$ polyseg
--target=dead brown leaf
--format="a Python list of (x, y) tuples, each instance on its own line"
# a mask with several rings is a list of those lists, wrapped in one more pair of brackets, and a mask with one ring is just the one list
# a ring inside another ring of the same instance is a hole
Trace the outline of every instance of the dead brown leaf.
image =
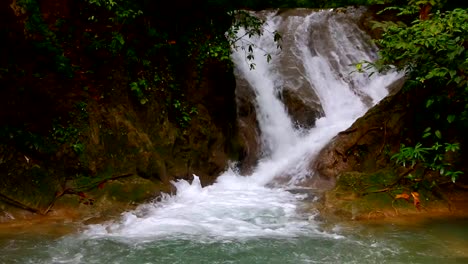
[(403, 194), (397, 194), (395, 197), (395, 199), (404, 199), (408, 201), (409, 201), (410, 196), (406, 193), (401, 193)]
[(411, 192), (411, 194), (413, 198), (413, 203), (417, 210), (420, 211), (421, 209), (421, 205), (419, 197), (419, 193), (417, 192)]

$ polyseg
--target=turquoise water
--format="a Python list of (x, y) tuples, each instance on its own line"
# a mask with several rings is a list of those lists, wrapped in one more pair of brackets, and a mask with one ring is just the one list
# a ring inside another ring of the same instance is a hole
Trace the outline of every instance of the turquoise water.
[(87, 229), (82, 225), (76, 233), (60, 236), (55, 235), (52, 228), (48, 231), (31, 234), (26, 231), (22, 233), (0, 235), (1, 263), (468, 263), (468, 218), (446, 221), (435, 220), (408, 226), (389, 224), (358, 224), (336, 225), (328, 231), (318, 230), (305, 236), (236, 238), (202, 237), (201, 241), (197, 236), (177, 235), (160, 238), (134, 238), (114, 236), (110, 237), (92, 237), (81, 234), (80, 229)]

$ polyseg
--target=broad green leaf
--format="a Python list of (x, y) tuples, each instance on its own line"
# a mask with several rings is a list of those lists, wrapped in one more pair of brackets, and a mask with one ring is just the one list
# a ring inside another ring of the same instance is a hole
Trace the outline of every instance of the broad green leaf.
[(434, 100), (432, 99), (428, 99), (426, 102), (426, 108), (429, 108), (434, 102)]
[(448, 123), (451, 123), (455, 120), (456, 116), (454, 115), (448, 115), (447, 118)]

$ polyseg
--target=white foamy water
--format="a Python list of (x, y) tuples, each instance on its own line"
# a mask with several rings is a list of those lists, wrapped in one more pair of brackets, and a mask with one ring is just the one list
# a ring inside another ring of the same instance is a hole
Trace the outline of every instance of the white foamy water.
[(89, 235), (95, 236), (108, 235), (122, 237), (146, 239), (169, 238), (178, 238), (195, 239), (201, 241), (217, 239), (227, 240), (235, 238), (297, 236), (305, 232), (309, 232), (316, 227), (304, 219), (299, 218), (296, 211), (297, 201), (303, 197), (278, 189), (272, 189), (252, 184), (238, 183), (237, 188), (221, 183), (202, 188), (196, 175), (192, 183), (181, 181), (175, 184), (177, 188), (177, 195), (167, 196), (157, 203), (144, 205), (134, 212), (125, 213), (120, 222), (115, 224), (93, 226), (87, 231)]
[[(351, 125), (358, 117), (362, 116), (371, 104), (375, 104), (387, 94), (386, 87), (399, 77), (395, 74), (382, 75), (350, 74), (354, 69), (351, 64), (363, 60), (371, 60), (376, 57), (375, 49), (367, 38), (351, 20), (343, 19), (344, 14), (321, 11), (298, 16), (281, 17), (269, 14), (265, 33), (261, 38), (249, 39), (262, 49), (254, 49), (256, 68), (251, 71), (245, 60), (245, 53), (240, 49), (232, 54), (238, 78), (243, 78), (254, 88), (255, 102), (264, 155), (251, 175), (240, 175), (229, 169), (212, 185), (202, 188), (197, 177), (190, 183), (182, 180), (174, 183), (178, 194), (164, 196), (160, 201), (143, 205), (134, 211), (125, 213), (120, 220), (111, 223), (89, 226), (84, 235), (94, 237), (115, 237), (136, 239), (142, 241), (172, 238), (207, 240), (224, 240), (263, 237), (287, 237), (320, 235), (336, 238), (341, 236), (319, 232), (310, 214), (301, 210), (302, 201), (307, 196), (290, 192), (286, 190), (315, 175), (313, 171), (309, 171), (309, 165), (320, 149), (338, 133)], [(284, 82), (279, 67), (288, 67), (276, 59), (279, 54), (268, 31), (272, 32), (280, 27), (288, 29), (282, 35), (288, 34), (295, 39), (293, 46), (283, 47), (282, 56), (290, 56), (305, 69), (302, 78), (308, 82), (320, 100), (325, 116), (316, 121), (315, 127), (307, 131), (295, 130), (293, 123), (278, 95)], [(271, 187), (277, 177), (286, 177), (288, 183), (278, 187)], [(264, 51), (272, 52), (274, 60), (268, 63), (263, 59)], [(326, 38), (326, 43), (321, 42), (321, 37)]]

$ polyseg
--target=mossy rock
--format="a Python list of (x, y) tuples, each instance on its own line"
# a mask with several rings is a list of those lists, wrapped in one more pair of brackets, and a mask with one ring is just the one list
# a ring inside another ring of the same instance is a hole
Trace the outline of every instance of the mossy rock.
[(407, 189), (398, 185), (399, 175), (392, 171), (388, 170), (384, 170), (373, 173), (350, 172), (342, 173), (338, 178), (335, 188), (326, 192), (322, 210), (325, 214), (341, 218), (349, 219), (372, 218), (399, 214), (400, 211), (415, 211), (419, 210), (425, 206), (429, 200), (436, 200), (433, 196), (431, 191), (422, 190), (418, 193), (421, 204), (421, 208), (416, 208), (412, 199), (395, 199), (397, 194), (410, 193)]
[(370, 191), (374, 191), (377, 189), (382, 189), (394, 184), (398, 181), (399, 177), (396, 173), (390, 170), (383, 170), (373, 173), (365, 173), (353, 171), (351, 172), (346, 172), (339, 175), (337, 180), (335, 189), (346, 191), (353, 191), (360, 195)]
[(78, 214), (82, 215), (84, 219), (101, 219), (118, 215), (124, 211), (133, 209), (138, 205), (146, 202), (150, 202), (158, 197), (162, 193), (170, 193), (172, 190), (171, 185), (142, 178), (136, 175), (133, 175), (128, 177), (111, 180), (102, 183), (92, 190), (71, 194), (64, 195), (54, 204), (54, 209), (59, 210), (69, 209), (76, 210)]

